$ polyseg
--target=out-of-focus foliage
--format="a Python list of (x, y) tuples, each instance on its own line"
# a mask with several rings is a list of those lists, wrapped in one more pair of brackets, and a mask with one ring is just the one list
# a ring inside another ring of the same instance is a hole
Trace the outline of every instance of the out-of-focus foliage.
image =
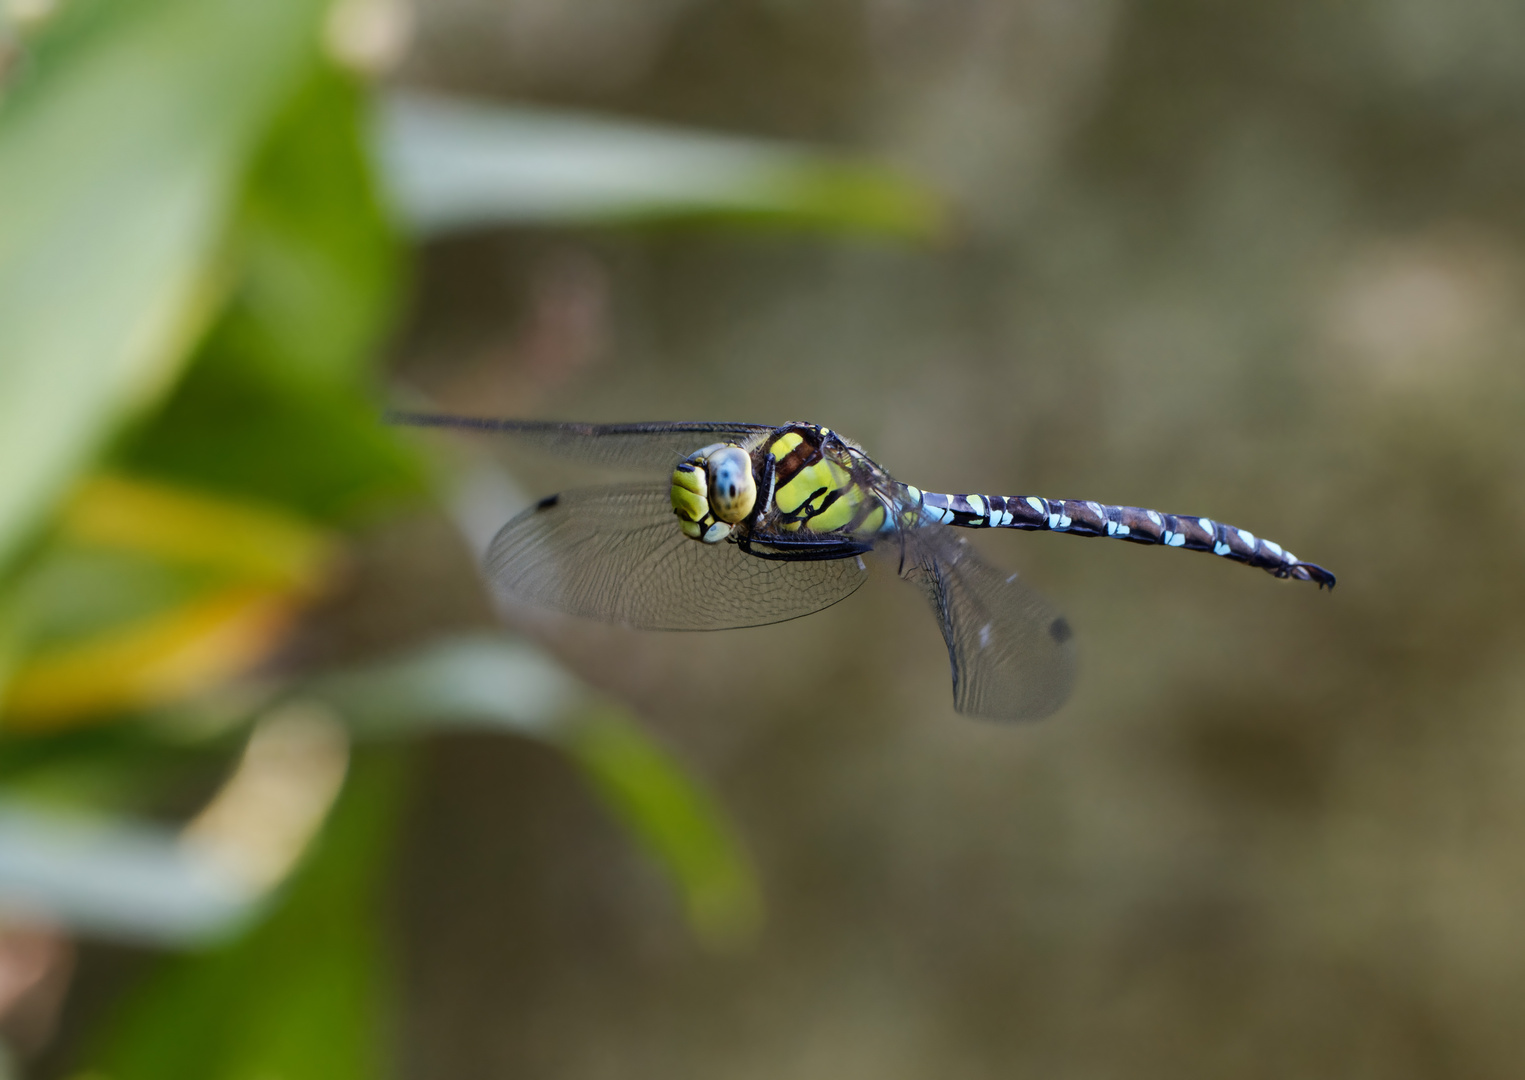
[(102, 475), (82, 485), (58, 518), (59, 540), (22, 580), (17, 602), (31, 629), (34, 651), (11, 680), (6, 701), (7, 726), (14, 732), (106, 718), (116, 711), (173, 703), (237, 675), (265, 656), (287, 631), (302, 602), (323, 586), (336, 556), (333, 538), (279, 511), (114, 475)]
[(444, 640), (420, 654), (326, 677), (301, 690), (352, 717), (358, 732), (371, 738), (425, 730), (431, 726), (506, 731), (541, 741), (566, 752), (611, 811), (669, 873), (683, 895), (690, 923), (705, 943), (723, 949), (746, 944), (757, 929), (762, 907), (752, 872), (721, 811), (709, 795), (619, 709), (581, 700), (569, 678), (547, 664), (542, 654), (524, 645), (491, 638)]
[(136, 5), (74, 4), (44, 32), (0, 99), (0, 173), (6, 180), (0, 207), (0, 434), (0, 459), (6, 462), (6, 482), (0, 489), (0, 565), (10, 560), (62, 488), (123, 417), (151, 403), (167, 389), (226, 284), (215, 265), (228, 211), (238, 194), (247, 162), (291, 88), (313, 62), (321, 2), (296, 2), (267, 5), (152, 0)]
[(683, 890), (691, 923), (704, 941), (721, 948), (747, 944), (757, 929), (762, 910), (749, 865), (738, 854), (735, 839), (706, 794), (694, 786), (679, 767), (616, 711), (605, 709), (584, 717), (567, 735), (568, 748), (599, 792), (617, 815), (669, 869)]
[(222, 317), (201, 343), (185, 379), (153, 421), (128, 434), (118, 456), (124, 468), (280, 504), (317, 519), (345, 522), (418, 486), (420, 474), (389, 433), (378, 425), (370, 373), (379, 336), (386, 330), (398, 283), (397, 242), (376, 198), (364, 142), (365, 105), (354, 81), (319, 60), (295, 89), (250, 169), (241, 203), (229, 220), (229, 246), (241, 271)]
[(883, 233), (922, 239), (935, 238), (943, 229), (943, 207), (925, 188), (863, 161), (815, 154), (787, 145), (600, 118), (565, 110), (481, 105), (429, 94), (395, 94), (383, 108), (380, 148), (397, 205), (416, 230), (433, 236), (493, 224), (578, 224), (590, 222), (737, 221)]
[(288, 885), (271, 915), (227, 944), (174, 960), (121, 1011), (91, 1061), (91, 1074), (119, 1080), (206, 1080), (274, 1076), (299, 1080), (355, 1080), (386, 1075), (387, 1037), (378, 1027), (390, 979), (379, 895), (402, 792), (403, 770), (396, 753), (372, 754), (356, 762), (349, 784), (312, 856)]
[[(987, 1077), (1017, 1075), (1511, 1080), (1521, 1070), (1525, 887), (1525, 576), (1520, 575), (1525, 411), (1525, 6), (1155, 0), (546, 3), (541, 0), (344, 0), (342, 15), (297, 1), (58, 0), (52, 21), (0, 29), (0, 560), (0, 671), (15, 682), (0, 726), (0, 969), (16, 971), (9, 927), (29, 910), (134, 950), (84, 948), (58, 1054), (39, 1075), (385, 1071), (411, 1076)], [(458, 445), (398, 440), (379, 426), (383, 356), (399, 393), (503, 415), (825, 421), (907, 479), (936, 489), (1088, 497), (1211, 515), (1284, 542), (1341, 574), (1325, 595), (1204, 557), (1059, 536), (980, 535), (973, 543), (1038, 584), (1068, 613), (1083, 655), (1077, 697), (1052, 723), (1015, 730), (956, 721), (943, 648), (914, 595), (877, 583), (812, 619), (725, 635), (644, 635), (506, 611), (528, 643), (496, 636), (471, 557), (513, 502), (560, 486), (554, 462), (504, 482)], [(321, 41), (413, 17), (414, 45), (378, 90), (330, 60)], [(864, 232), (923, 238), (946, 217), (900, 181), (859, 172), (865, 154), (906, 162), (957, 198), (956, 245), (857, 244)], [(770, 917), (753, 950), (717, 959), (692, 941), (734, 942), (758, 907), (736, 832), (757, 862)], [(131, 971), (150, 940), (182, 952), (144, 997)], [(722, 790), (732, 827), (664, 745)], [(42, 1043), (7, 1011), (3, 1037), (24, 1050)]]
[(751, 868), (716, 801), (618, 706), (589, 698), (544, 653), (499, 637), (457, 638), (340, 664), (308, 628), (364, 572), (356, 541), (429, 492), (432, 471), (415, 447), (382, 426), (377, 364), (406, 304), (406, 233), (527, 222), (569, 224), (686, 220), (928, 238), (939, 229), (940, 210), (924, 190), (858, 159), (579, 115), (399, 97), (374, 121), (371, 87), (333, 58), (361, 55), (338, 39), (370, 17), (317, 0), (232, 5), (221, 0), (66, 0), (0, 26), (0, 778), (0, 903), (17, 918), (43, 920), (85, 937), (191, 949), (117, 1010), (82, 1062), (106, 1077), (378, 1076), (390, 1051), (380, 1035), (393, 977), (377, 913), (409, 752), (386, 743), (464, 727), (529, 737), (556, 749), (673, 884), (700, 943), (720, 950), (750, 941), (762, 909)]
[[(186, 846), (174, 830), (115, 814), (108, 817), (47, 809), (61, 793), (23, 784), (0, 809), (0, 889), (12, 914), (61, 922), (80, 933), (139, 944), (179, 946), (218, 938), (245, 922), (256, 898), (247, 883), (230, 874), (220, 862)], [(78, 790), (67, 793), (78, 803)], [(14, 797), (31, 796), (29, 803)]]

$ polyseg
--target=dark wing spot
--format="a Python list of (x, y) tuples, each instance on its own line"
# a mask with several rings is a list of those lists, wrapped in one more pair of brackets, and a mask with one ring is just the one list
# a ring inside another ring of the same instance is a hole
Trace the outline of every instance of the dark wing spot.
[(1060, 617), (1054, 619), (1048, 628), (1050, 635), (1055, 642), (1062, 645), (1069, 641), (1073, 636), (1073, 631), (1066, 619)]
[(541, 499), (536, 505), (536, 510), (544, 510), (556, 506), (559, 501), (560, 494), (552, 494)]

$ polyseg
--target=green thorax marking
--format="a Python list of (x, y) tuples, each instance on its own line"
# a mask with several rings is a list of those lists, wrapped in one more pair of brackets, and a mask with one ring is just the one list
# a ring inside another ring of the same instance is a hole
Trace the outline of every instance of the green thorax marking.
[(871, 459), (824, 427), (796, 422), (774, 431), (754, 452), (755, 470), (759, 478), (762, 508), (755, 526), (767, 531), (870, 535), (878, 532), (886, 520), (882, 497), (893, 489), (891, 480)]

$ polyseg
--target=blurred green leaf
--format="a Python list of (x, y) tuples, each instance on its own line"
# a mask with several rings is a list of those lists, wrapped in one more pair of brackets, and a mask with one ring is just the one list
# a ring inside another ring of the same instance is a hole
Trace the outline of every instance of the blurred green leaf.
[(198, 731), (166, 730), (164, 725), (125, 723), (41, 733), (7, 732), (0, 742), (0, 783), (7, 795), (39, 808), (55, 807), (98, 813), (156, 815), (170, 809), (181, 810), (189, 794), (204, 791), (211, 778), (225, 771), (243, 744), (244, 726), (236, 722), (245, 718), (242, 712), (221, 726), (208, 724)]
[(251, 173), (231, 247), (241, 276), (226, 311), (205, 339), (190, 370), (165, 407), (118, 448), (117, 463), (135, 471), (276, 503), (325, 520), (345, 520), (424, 486), (423, 470), (413, 455), (380, 422), (367, 376), (397, 290), (400, 261), (397, 240), (373, 192), (363, 140), (366, 121), (362, 96), (350, 76), (319, 64), (277, 125)]
[(249, 4), (231, 0), (144, 0), (129, 4), (86, 3), (37, 41), (26, 71), (0, 102), (0, 172), (6, 188), (0, 203), (0, 416), (0, 457), (8, 473), (0, 491), (0, 563), (7, 560), (118, 420), (156, 398), (170, 384), (188, 347), (215, 306), (222, 283), (212, 266), (245, 164), (276, 110), (310, 65), (324, 4), (311, 0)]
[(0, 801), (0, 904), (13, 913), (33, 914), (89, 936), (160, 945), (180, 945), (222, 935), (252, 912), (260, 892), (217, 861), (181, 843), (177, 834), (166, 827), (99, 814), (63, 813), (7, 799)]
[(27, 653), (55, 647), (185, 603), (214, 582), (205, 571), (172, 566), (138, 554), (78, 547), (72, 544), (49, 544), (38, 558), (31, 560), (14, 584), (15, 607), (24, 620)]
[(367, 99), (353, 75), (321, 62), (280, 115), (251, 172), (236, 225), (235, 242), (243, 276), (219, 329), (216, 347), (259, 358), (267, 367), (302, 388), (313, 386), (360, 390), (398, 294), (400, 248), (374, 185), (368, 143)]
[(687, 771), (620, 709), (581, 702), (574, 684), (547, 657), (526, 645), (498, 636), (479, 636), (437, 643), (405, 658), (312, 681), (299, 691), (332, 705), (360, 735), (393, 735), (448, 726), (491, 727), (543, 741), (568, 753), (605, 804), (670, 877), (683, 897), (690, 924), (704, 944), (721, 949), (745, 943), (760, 923), (761, 903), (751, 866), (729, 826), (724, 811)]
[(561, 737), (559, 729), (579, 703), (580, 693), (576, 683), (544, 654), (526, 644), (498, 635), (480, 635), (443, 640), (391, 660), (318, 678), (302, 686), (300, 693), (326, 702), (347, 718), (357, 735), (375, 737), (417, 733), (432, 728), (488, 728), (553, 741)]
[(0, 690), (7, 732), (109, 719), (125, 711), (171, 702), (210, 688), (259, 662), (280, 640), (301, 606), (322, 587), (339, 559), (334, 537), (274, 508), (226, 499), (117, 474), (97, 475), (79, 487), (59, 518), (58, 539), (30, 562), (14, 584), (14, 608), (25, 622), (28, 640), (8, 686)]
[(0, 701), (4, 697), (21, 655), (23, 647), (23, 635), (20, 624), (21, 620), (15, 605), (0, 605)]
[(151, 483), (121, 473), (96, 475), (80, 486), (63, 513), (58, 527), (64, 539), (96, 548), (138, 552), (169, 562), (215, 570), (237, 579), (312, 589), (322, 580), (326, 566), (336, 558), (335, 538), (276, 508), (221, 498), (203, 492)]
[(751, 867), (721, 810), (670, 756), (620, 713), (607, 707), (582, 716), (564, 743), (605, 803), (657, 860), (665, 866), (683, 892), (691, 927), (708, 946), (723, 950), (748, 944), (761, 919), (761, 901)]
[(354, 760), (350, 778), (322, 836), (270, 917), (229, 945), (174, 960), (113, 1019), (87, 1074), (115, 1080), (365, 1080), (386, 1074), (384, 1034), (390, 977), (379, 910), (380, 886), (403, 788), (401, 762), (395, 755), (373, 751)]
[[(226, 757), (244, 728), (171, 733), (141, 725), (115, 725), (97, 732), (0, 739), (0, 777), (7, 793), (0, 801), (0, 908), (63, 926), (75, 935), (182, 948), (223, 941), (246, 928), (248, 920), (300, 862), (343, 788), (349, 741), (336, 715), (311, 701), (295, 701), (261, 713), (230, 764)], [(191, 819), (174, 829), (147, 815), (183, 812), (187, 794), (206, 787), (213, 767), (222, 773), (221, 781)], [(178, 788), (178, 797), (166, 807), (164, 796)]]
[(880, 165), (785, 144), (597, 117), (568, 110), (504, 106), (412, 93), (395, 95), (386, 103), (378, 145), (385, 175), (401, 215), (420, 234), (431, 235), (501, 224), (581, 223), (679, 219), (749, 221), (795, 227), (869, 231), (920, 239), (936, 238), (945, 229), (944, 208), (931, 191)]
[(155, 422), (130, 436), (118, 453), (115, 464), (130, 471), (192, 486), (277, 504), (317, 520), (345, 523), (423, 488), (426, 478), (417, 457), (378, 420), (380, 410), (361, 394), (351, 390), (313, 388), (305, 391), (292, 387), (259, 356), (220, 350), (221, 341), (209, 344)]
[(254, 583), (230, 585), (200, 592), (185, 602), (25, 658), (8, 682), (4, 701), (7, 730), (38, 730), (112, 719), (123, 713), (177, 703), (242, 675), (270, 653), (288, 633), (306, 597), (298, 590)]

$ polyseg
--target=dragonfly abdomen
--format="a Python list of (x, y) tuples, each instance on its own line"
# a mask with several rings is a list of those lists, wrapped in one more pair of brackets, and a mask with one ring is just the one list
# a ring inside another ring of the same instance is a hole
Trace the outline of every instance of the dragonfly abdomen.
[(1305, 562), (1273, 541), (1260, 538), (1245, 530), (1203, 517), (1168, 514), (1145, 508), (1101, 504), (1093, 501), (1050, 500), (1035, 496), (1010, 497), (923, 492), (908, 485), (906, 491), (913, 501), (919, 501), (924, 518), (931, 522), (970, 528), (1002, 528), (1062, 532), (1207, 552), (1266, 570), (1278, 577), (1313, 581), (1321, 587), (1333, 588), (1336, 576), (1316, 564)]

